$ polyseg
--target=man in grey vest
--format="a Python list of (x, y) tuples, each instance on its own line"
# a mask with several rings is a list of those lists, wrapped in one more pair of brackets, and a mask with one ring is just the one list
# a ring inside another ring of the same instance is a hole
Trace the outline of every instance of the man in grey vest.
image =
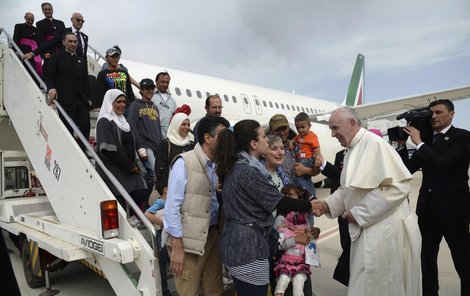
[(218, 181), (215, 169), (214, 159), (218, 133), (229, 126), (229, 122), (224, 117), (206, 116), (200, 122), (197, 138), (198, 142), (193, 150), (182, 154), (176, 158), (171, 169), (168, 184), (168, 193), (164, 211), (164, 228), (163, 241), (167, 244), (170, 257), (170, 270), (175, 276), (176, 289), (179, 295), (198, 295), (201, 287), (204, 295), (222, 295), (223, 291), (222, 272), (220, 256), (219, 204), (217, 198), (217, 191)]

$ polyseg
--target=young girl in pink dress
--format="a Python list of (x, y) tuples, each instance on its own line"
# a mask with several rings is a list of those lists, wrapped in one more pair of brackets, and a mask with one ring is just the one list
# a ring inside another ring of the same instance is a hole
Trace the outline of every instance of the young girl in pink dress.
[[(280, 213), (276, 218), (274, 225), (280, 234), (281, 246), (288, 246), (275, 264), (274, 271), (277, 279), (277, 283), (274, 295), (279, 296), (283, 295), (292, 279), (294, 296), (303, 295), (303, 290), (304, 284), (311, 272), (310, 266), (305, 263), (305, 245), (296, 243), (293, 238), (298, 234), (303, 232), (308, 236), (310, 236), (312, 225), (310, 225), (307, 213), (290, 212), (288, 213)], [(280, 191), (285, 195), (298, 199), (308, 199), (309, 195), (300, 187), (296, 185), (287, 185)]]

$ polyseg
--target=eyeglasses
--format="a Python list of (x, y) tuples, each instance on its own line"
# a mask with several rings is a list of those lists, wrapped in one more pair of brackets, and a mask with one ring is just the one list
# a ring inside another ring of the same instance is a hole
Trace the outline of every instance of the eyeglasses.
[(84, 23), (86, 21), (83, 19), (76, 18), (74, 19), (78, 22), (80, 22)]

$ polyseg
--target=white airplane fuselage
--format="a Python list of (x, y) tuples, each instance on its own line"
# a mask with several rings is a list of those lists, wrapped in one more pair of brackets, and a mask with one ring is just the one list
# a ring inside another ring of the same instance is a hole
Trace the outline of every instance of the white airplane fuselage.
[[(209, 94), (218, 94), (222, 100), (223, 109), (222, 114), (232, 125), (243, 119), (254, 119), (264, 126), (268, 125), (269, 119), (275, 114), (283, 114), (288, 118), (291, 130), (295, 131), (294, 117), (300, 112), (304, 112), (310, 115), (317, 114), (330, 113), (337, 108), (340, 104), (314, 98), (266, 88), (183, 71), (129, 61), (122, 62), (129, 70), (131, 76), (138, 81), (144, 78), (155, 79), (157, 73), (167, 71), (171, 78), (169, 89), (172, 96), (176, 101), (178, 106), (185, 104), (189, 105), (192, 111), (190, 117), (192, 126), (207, 113), (204, 108), (206, 99)], [(319, 139), (322, 153), (330, 162), (334, 161), (335, 153), (342, 149), (337, 140), (331, 136), (331, 132), (326, 124), (311, 122), (311, 130), (316, 133)]]

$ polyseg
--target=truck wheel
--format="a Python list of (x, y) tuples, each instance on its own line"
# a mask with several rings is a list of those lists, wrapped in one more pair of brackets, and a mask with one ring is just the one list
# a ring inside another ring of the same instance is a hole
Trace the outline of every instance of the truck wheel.
[(45, 285), (45, 279), (43, 273), (41, 269), (39, 258), (39, 249), (36, 242), (30, 241), (30, 242), (26, 239), (24, 239), (21, 250), (21, 254), (26, 282), (30, 288), (36, 288), (41, 287)]

